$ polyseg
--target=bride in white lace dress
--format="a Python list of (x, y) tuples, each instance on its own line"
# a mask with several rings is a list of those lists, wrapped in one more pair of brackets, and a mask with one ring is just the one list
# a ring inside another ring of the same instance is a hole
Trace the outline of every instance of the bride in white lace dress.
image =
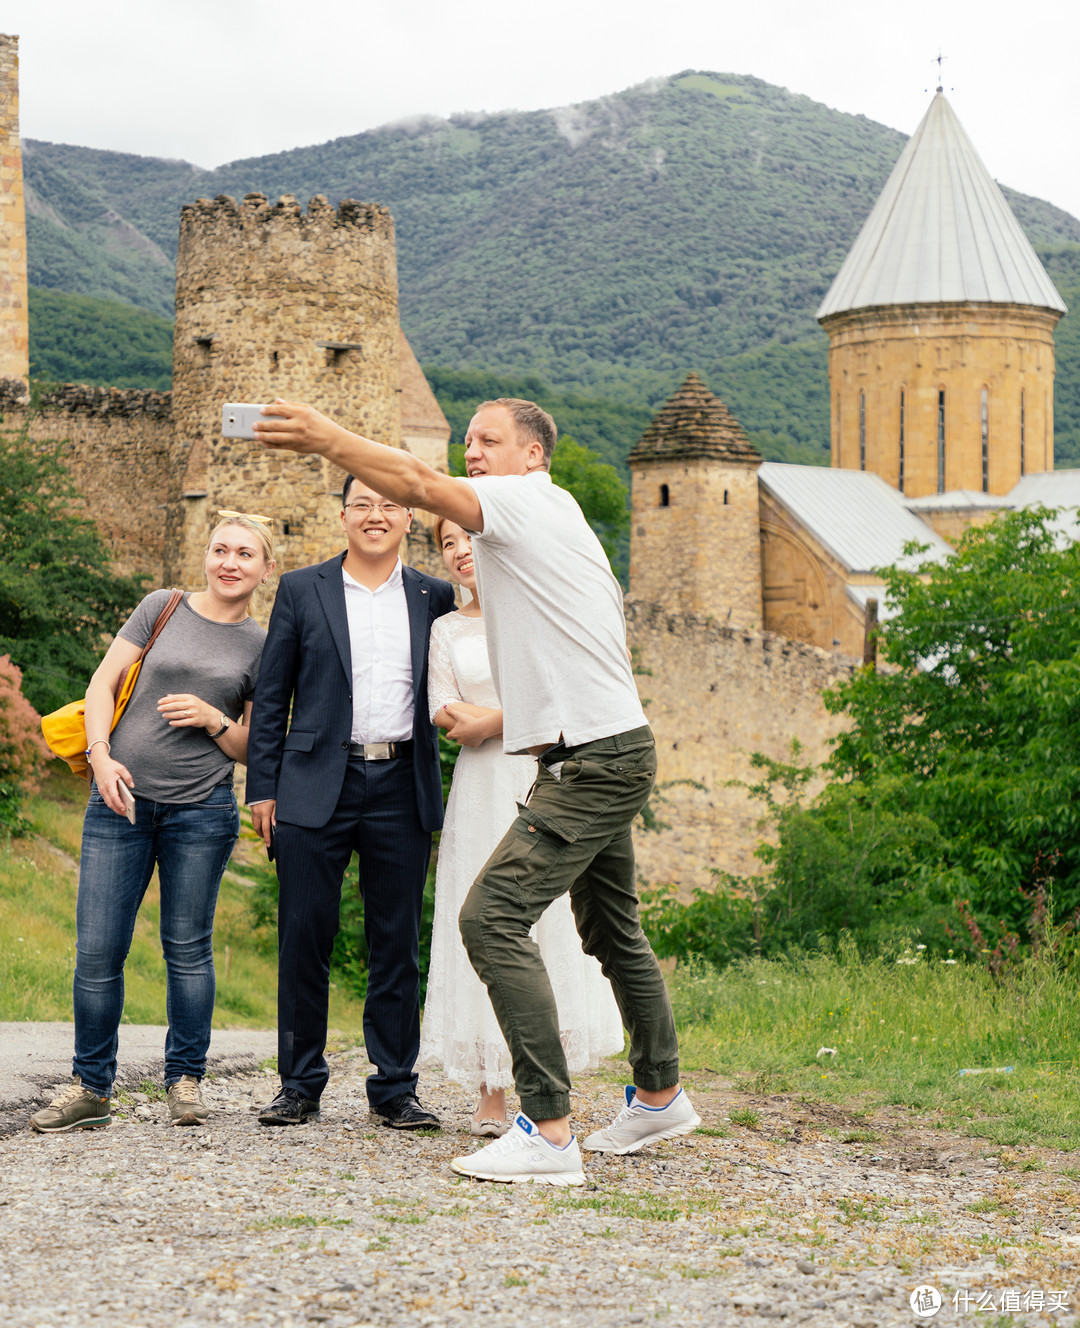
[[(514, 1083), (510, 1055), (485, 988), (471, 966), (458, 931), (458, 913), (474, 880), (517, 814), (516, 802), (524, 802), (535, 777), (536, 758), (502, 753), (502, 713), (488, 661), (485, 626), (476, 592), (469, 535), (454, 523), (442, 518), (436, 525), (436, 534), (447, 570), (474, 596), (464, 609), (437, 619), (431, 629), (428, 677), (429, 712), (433, 721), (462, 743), (447, 804), (438, 857), (432, 944), (418, 1066), (441, 1063), (449, 1077), (480, 1094), (471, 1129), (482, 1137), (495, 1137), (506, 1130), (505, 1090)], [(562, 1042), (571, 1074), (594, 1067), (602, 1056), (621, 1053), (624, 1042), (622, 1023), (610, 986), (595, 959), (583, 953), (568, 898), (565, 894), (549, 907), (533, 930), (552, 983), (559, 1013)]]

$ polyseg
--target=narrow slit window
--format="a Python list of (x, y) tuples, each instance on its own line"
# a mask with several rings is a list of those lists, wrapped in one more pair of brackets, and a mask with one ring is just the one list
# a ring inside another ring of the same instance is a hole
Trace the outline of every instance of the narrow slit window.
[(899, 400), (899, 438), (898, 461), (898, 487), (901, 493), (904, 494), (905, 474), (905, 390), (901, 388)]
[(729, 505), (729, 492), (726, 488), (723, 492), (723, 505)]
[(938, 394), (937, 423), (937, 455), (938, 477), (937, 490), (940, 494), (945, 492), (946, 468), (946, 443), (945, 439), (946, 419), (946, 395), (945, 388), (940, 388)]
[(659, 507), (670, 507), (670, 493), (668, 484), (660, 484)]
[(989, 427), (988, 404), (988, 390), (985, 386), (981, 389), (980, 400), (980, 426), (982, 473), (982, 492), (989, 493)]

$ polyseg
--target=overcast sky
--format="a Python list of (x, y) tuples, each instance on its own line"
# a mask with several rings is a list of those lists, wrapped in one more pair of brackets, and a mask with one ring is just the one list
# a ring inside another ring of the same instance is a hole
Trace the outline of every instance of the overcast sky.
[(376, 5), (355, 0), (4, 0), (0, 24), (20, 37), (22, 136), (185, 160), (204, 167), (315, 143), (419, 114), (547, 108), (588, 100), (688, 68), (752, 75), (911, 134), (924, 113), (937, 82), (936, 53), (944, 53), (943, 80), (948, 96), (989, 170), (1002, 183), (1049, 200), (1080, 217), (1080, 86), (1076, 55), (1080, 13), (1078, 0), (1044, 0), (1036, 7), (998, 0), (909, 0), (901, 5), (872, 0), (739, 0), (553, 0), (527, 6), (500, 0), (407, 0)]

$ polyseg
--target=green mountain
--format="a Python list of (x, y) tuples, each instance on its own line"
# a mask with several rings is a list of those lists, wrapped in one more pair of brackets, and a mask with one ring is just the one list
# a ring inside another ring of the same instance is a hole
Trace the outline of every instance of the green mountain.
[[(307, 148), (200, 171), (184, 163), (36, 142), (28, 143), (24, 162), (30, 223), (31, 279), (35, 286), (124, 300), (160, 312), (168, 310), (179, 207), (195, 197), (252, 191), (358, 198), (388, 204), (397, 224), (402, 323), (422, 363), (541, 383), (556, 392), (646, 409), (665, 398), (690, 368), (701, 372), (768, 456), (824, 460), (829, 446), (825, 340), (812, 316), (904, 144), (901, 133), (748, 77), (688, 72), (606, 98), (552, 111), (416, 119)], [(1046, 203), (1009, 192), (1009, 201), (1069, 303), (1080, 303), (1080, 221)], [(1058, 455), (1080, 459), (1080, 348), (1066, 318), (1058, 335)]]
[(56, 382), (77, 382), (131, 388), (169, 390), (171, 385), (173, 320), (114, 300), (29, 288), (30, 345), (30, 375)]

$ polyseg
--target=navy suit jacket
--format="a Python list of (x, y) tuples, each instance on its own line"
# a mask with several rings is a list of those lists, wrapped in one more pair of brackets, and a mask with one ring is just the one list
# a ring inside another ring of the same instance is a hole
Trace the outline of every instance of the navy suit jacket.
[[(340, 797), (348, 760), (353, 716), (351, 659), (341, 554), (323, 563), (286, 573), (281, 579), (270, 621), (254, 698), (248, 748), (246, 802), (277, 799), (277, 819), (313, 829), (326, 825)], [(437, 831), (442, 825), (442, 796), (437, 733), (427, 714), (427, 662), (431, 621), (454, 609), (454, 592), (449, 583), (406, 566), (402, 570), (410, 626), (414, 698), (413, 761), (417, 809), (424, 830)]]

